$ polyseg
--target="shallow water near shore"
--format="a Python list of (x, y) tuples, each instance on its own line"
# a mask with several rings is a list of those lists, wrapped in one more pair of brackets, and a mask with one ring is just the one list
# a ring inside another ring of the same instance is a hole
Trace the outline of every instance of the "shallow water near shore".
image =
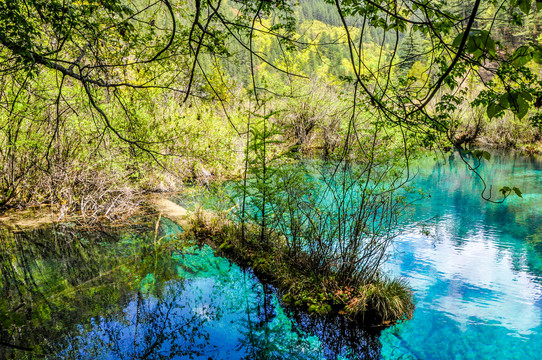
[(317, 319), (301, 312), (295, 313), (282, 307), (273, 289), (260, 283), (251, 273), (215, 255), (210, 248), (181, 244), (175, 236), (183, 230), (166, 219), (161, 219), (157, 233), (154, 228), (158, 216), (130, 229), (81, 233), (70, 225), (16, 234), (4, 232), (0, 236), (1, 291), (0, 304), (0, 358), (151, 359), (155, 358), (232, 359), (518, 359), (537, 358), (542, 350), (542, 166), (539, 161), (519, 156), (496, 155), (481, 165), (480, 172), (495, 193), (502, 186), (518, 186), (524, 197), (511, 196), (504, 204), (492, 204), (480, 198), (481, 184), (457, 157), (423, 161), (418, 164), (419, 173), (414, 183), (430, 195), (418, 202), (404, 218), (404, 233), (396, 239), (385, 269), (391, 274), (407, 278), (415, 293), (417, 306), (413, 319), (379, 333), (349, 326), (339, 319)]

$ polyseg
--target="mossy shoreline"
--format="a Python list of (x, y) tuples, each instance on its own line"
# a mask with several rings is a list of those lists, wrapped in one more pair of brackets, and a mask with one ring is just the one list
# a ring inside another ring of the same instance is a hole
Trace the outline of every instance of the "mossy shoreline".
[(411, 318), (415, 307), (413, 294), (406, 281), (380, 276), (371, 283), (354, 286), (342, 284), (332, 275), (320, 275), (309, 268), (302, 253), (295, 258), (290, 256), (283, 240), (278, 236), (272, 236), (268, 241), (260, 242), (259, 236), (261, 229), (253, 225), (246, 225), (244, 231), (244, 241), (240, 225), (228, 220), (223, 214), (207, 212), (198, 212), (193, 214), (189, 221), (190, 225), (182, 235), (187, 240), (196, 240), (199, 245), (207, 244), (216, 250), (218, 255), (226, 257), (240, 266), (252, 269), (254, 273), (261, 281), (272, 285), (277, 288), (285, 305), (308, 312), (316, 316), (325, 316), (332, 315), (343, 316), (350, 321), (369, 327), (387, 327)]

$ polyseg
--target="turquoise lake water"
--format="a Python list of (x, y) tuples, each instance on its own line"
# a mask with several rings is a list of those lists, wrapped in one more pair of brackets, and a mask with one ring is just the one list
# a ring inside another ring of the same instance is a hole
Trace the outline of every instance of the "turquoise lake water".
[(522, 190), (523, 198), (512, 196), (503, 204), (492, 204), (480, 198), (481, 183), (457, 157), (420, 162), (414, 183), (428, 194), (403, 217), (403, 231), (394, 244), (385, 268), (390, 274), (407, 278), (415, 293), (417, 308), (411, 320), (379, 332), (352, 327), (337, 318), (313, 318), (303, 313), (294, 313), (282, 307), (273, 289), (263, 285), (249, 272), (215, 255), (209, 247), (176, 246), (174, 236), (182, 230), (163, 218), (157, 234), (152, 225), (142, 230), (116, 236), (94, 235), (92, 239), (69, 228), (43, 230), (3, 239), (0, 243), (0, 279), (0, 358), (135, 359), (498, 359), (538, 359), (542, 351), (542, 163), (525, 157), (495, 154), (490, 161), (481, 165), (480, 171), (487, 183), (494, 185), (494, 193), (502, 186), (516, 186)]
[(482, 185), (457, 157), (433, 166), (423, 166), (417, 183), (431, 195), (416, 205), (409, 219), (423, 222), (413, 226), (396, 241), (394, 252), (388, 266), (391, 273), (406, 277), (415, 291), (417, 301), (417, 309), (412, 320), (386, 330), (381, 337), (383, 357), (387, 359), (406, 358), (429, 359), (538, 359), (542, 353), (542, 259), (539, 254), (542, 235), (542, 167), (540, 162), (520, 156), (496, 156), (490, 161), (481, 165), (480, 172), (488, 183), (494, 185), (494, 192), (503, 186), (517, 186), (523, 193), (523, 199), (513, 195), (503, 204), (488, 203), (479, 196)]

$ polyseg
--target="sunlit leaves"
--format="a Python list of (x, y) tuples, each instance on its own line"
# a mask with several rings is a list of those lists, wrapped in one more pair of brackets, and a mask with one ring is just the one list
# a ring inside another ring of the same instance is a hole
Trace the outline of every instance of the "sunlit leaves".
[(532, 45), (524, 45), (517, 48), (514, 52), (511, 59), (512, 63), (516, 66), (522, 66), (526, 64), (532, 60), (539, 64), (542, 64), (542, 47), (533, 43)]
[(508, 92), (502, 95), (495, 101), (489, 104), (487, 108), (487, 116), (491, 119), (497, 116), (501, 116), (503, 111), (508, 109), (512, 111), (519, 119), (522, 119), (527, 113), (530, 107), (530, 102), (532, 102), (532, 97), (530, 93), (526, 91), (519, 91), (515, 92)]
[(458, 106), (463, 102), (465, 93), (464, 91), (461, 91), (456, 94), (444, 94), (439, 102), (437, 103), (436, 108), (439, 113), (452, 113), (457, 110)]
[(504, 106), (499, 102), (494, 102), (490, 104), (489, 104), (487, 108), (487, 116), (491, 119), (497, 116), (500, 116), (504, 113), (502, 112), (508, 108)]

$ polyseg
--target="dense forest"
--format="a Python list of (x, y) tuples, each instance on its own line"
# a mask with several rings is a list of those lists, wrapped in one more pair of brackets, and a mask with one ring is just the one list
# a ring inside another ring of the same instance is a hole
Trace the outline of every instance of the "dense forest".
[[(216, 212), (194, 211), (180, 239), (208, 245), (279, 289), (283, 302), (318, 315), (339, 314), (352, 321), (383, 327), (411, 318), (415, 307), (409, 284), (380, 270), (413, 202), (432, 195), (410, 185), (416, 175), (411, 163), (429, 156), (458, 157), (480, 187), (477, 192), (486, 203), (502, 203), (508, 198), (522, 198), (523, 190), (514, 183), (504, 183), (493, 189), (479, 170), (493, 158), (492, 149), (517, 150), (524, 154), (542, 154), (542, 2), (529, 0), (411, 0), (393, 1), (370, 0), (192, 0), (0, 0), (0, 214), (46, 206), (61, 221), (68, 220), (86, 228), (125, 224), (145, 209), (151, 195), (206, 191), (214, 196)], [(148, 224), (149, 244), (157, 245), (161, 212), (155, 230)], [(18, 268), (6, 260), (0, 272), (18, 278)], [(7, 234), (6, 244), (29, 243)], [(132, 265), (143, 278), (147, 267)], [(123, 288), (134, 290), (127, 280)]]
[(2, 83), (1, 182), (0, 203), (4, 207), (49, 203), (60, 205), (62, 212), (80, 212), (86, 216), (103, 214), (118, 197), (134, 202), (135, 192), (173, 189), (186, 182), (218, 180), (238, 177), (243, 171), (251, 120), (254, 126), (266, 119), (272, 128), (274, 147), (301, 153), (324, 153), (328, 156), (358, 155), (366, 152), (361, 143), (372, 134), (380, 143), (374, 150), (388, 147), (408, 155), (420, 149), (462, 147), (477, 141), (531, 152), (539, 150), (540, 128), (539, 106), (540, 18), (537, 2), (521, 1), (504, 2), (448, 1), (442, 4), (424, 3), (372, 3), (305, 1), (191, 3), (162, 1), (114, 1), (92, 3), (51, 1), (7, 2), (1, 5)]

